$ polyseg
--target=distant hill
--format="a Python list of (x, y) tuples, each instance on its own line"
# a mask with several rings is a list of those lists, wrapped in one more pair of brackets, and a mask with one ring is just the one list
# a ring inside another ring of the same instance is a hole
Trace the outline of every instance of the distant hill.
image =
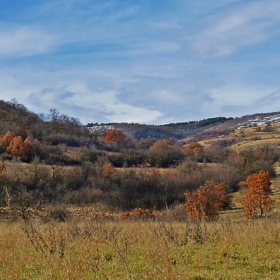
[[(138, 139), (147, 138), (158, 139), (162, 139), (166, 138), (171, 139), (178, 140), (195, 135), (202, 132), (207, 129), (222, 123), (232, 120), (234, 118), (218, 117), (212, 118), (204, 119), (200, 121), (193, 121), (176, 123), (172, 123), (161, 125), (150, 125), (134, 123), (113, 123), (99, 124), (98, 127), (109, 126), (114, 128), (123, 130), (126, 134), (130, 136)], [(88, 124), (87, 127), (93, 127), (98, 124)]]
[(204, 119), (200, 121), (194, 121), (175, 123), (160, 125), (150, 125), (134, 123), (116, 123), (88, 124), (87, 127), (93, 127), (98, 125), (100, 127), (111, 127), (122, 130), (129, 136), (139, 139), (143, 138), (162, 139), (167, 138), (165, 139), (182, 140), (188, 138), (193, 138), (196, 140), (201, 140), (230, 134), (236, 129), (260, 126), (266, 124), (271, 124), (280, 123), (280, 112), (273, 112), (271, 113), (261, 113), (233, 118), (220, 117)]
[(73, 137), (89, 137), (90, 130), (85, 128), (91, 127), (92, 132), (100, 130), (104, 132), (108, 128), (114, 128), (123, 130), (127, 136), (138, 139), (150, 138), (155, 140), (160, 139), (166, 139), (188, 141), (192, 139), (197, 141), (214, 138), (232, 133), (237, 129), (260, 126), (266, 124), (273, 124), (280, 123), (280, 112), (262, 113), (233, 118), (219, 117), (209, 118), (198, 121), (193, 121), (172, 123), (161, 125), (152, 125), (133, 123), (90, 123), (84, 126), (76, 119), (60, 113), (54, 109), (50, 110), (49, 114), (45, 116), (38, 115), (30, 111), (23, 105), (14, 100), (7, 102), (0, 99), (0, 134), (5, 134), (9, 129), (16, 135), (21, 135), (25, 137), (28, 135), (40, 140), (49, 138), (50, 135), (59, 134), (67, 135)]

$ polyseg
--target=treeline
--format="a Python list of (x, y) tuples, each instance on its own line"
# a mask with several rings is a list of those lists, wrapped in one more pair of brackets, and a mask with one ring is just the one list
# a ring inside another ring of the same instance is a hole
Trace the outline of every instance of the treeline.
[(224, 117), (215, 117), (213, 118), (209, 118), (198, 121), (181, 122), (175, 123), (165, 124), (161, 126), (170, 126), (168, 127), (177, 126), (182, 126), (187, 125), (194, 124), (198, 127), (202, 127), (204, 126), (216, 124), (225, 122), (226, 121), (234, 119), (231, 117), (228, 118)]

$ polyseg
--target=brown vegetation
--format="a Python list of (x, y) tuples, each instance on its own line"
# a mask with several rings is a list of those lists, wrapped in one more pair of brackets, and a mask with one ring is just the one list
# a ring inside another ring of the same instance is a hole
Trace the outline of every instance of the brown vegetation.
[(186, 192), (185, 197), (186, 195), (186, 202), (185, 206), (188, 217), (192, 220), (195, 221), (203, 219), (208, 220), (212, 220), (216, 219), (219, 215), (224, 206), (228, 203), (226, 196), (226, 191), (224, 185), (220, 184), (215, 184), (212, 182), (206, 182), (204, 186), (195, 191), (190, 192)]
[(125, 138), (125, 133), (124, 135), (123, 131), (116, 129), (107, 129), (106, 135), (105, 138), (105, 143), (111, 143), (111, 142), (115, 143), (119, 143), (123, 142)]
[(189, 154), (194, 156), (196, 158), (200, 158), (203, 152), (203, 148), (201, 144), (197, 142), (193, 142), (189, 143), (185, 148), (185, 151)]
[(273, 209), (274, 203), (270, 196), (271, 188), (270, 190), (271, 183), (269, 177), (269, 172), (260, 172), (251, 175), (247, 178), (246, 182), (247, 188), (245, 192), (245, 195), (242, 201), (244, 208), (244, 215), (247, 217), (253, 218), (257, 216), (261, 217), (269, 213)]

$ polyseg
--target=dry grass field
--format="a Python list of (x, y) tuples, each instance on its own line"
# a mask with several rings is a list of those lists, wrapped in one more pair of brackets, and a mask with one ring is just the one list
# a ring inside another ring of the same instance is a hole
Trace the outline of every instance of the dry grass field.
[(270, 145), (280, 145), (280, 124), (273, 124), (273, 131), (262, 131), (265, 130), (265, 125), (258, 127), (259, 128), (253, 127), (240, 129), (236, 129), (234, 132), (229, 135), (225, 135), (218, 138), (213, 138), (209, 140), (198, 141), (204, 148), (210, 147), (214, 143), (220, 141), (227, 140), (229, 141), (234, 140), (236, 143), (231, 146), (232, 149), (239, 152), (245, 149), (252, 148), (257, 146)]
[(263, 219), (252, 221), (246, 221), (242, 219), (231, 221), (230, 216), (226, 215), (220, 221), (213, 223), (204, 223), (192, 224), (184, 222), (140, 221), (92, 221), (57, 223), (46, 223), (34, 222), (34, 224), (14, 223), (2, 223), (0, 234), (0, 279), (117, 279), (233, 279), (280, 279), (280, 221), (275, 219)]

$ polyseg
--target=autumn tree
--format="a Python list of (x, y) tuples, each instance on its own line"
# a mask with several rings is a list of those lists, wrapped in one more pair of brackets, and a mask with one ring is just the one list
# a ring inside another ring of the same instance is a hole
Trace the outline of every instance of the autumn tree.
[(228, 199), (226, 196), (226, 190), (224, 184), (214, 184), (214, 182), (206, 182), (204, 186), (199, 189), (195, 191), (185, 193), (186, 200), (185, 207), (188, 217), (192, 220), (197, 221), (202, 219), (210, 220), (214, 220), (219, 216), (220, 212), (225, 205), (228, 204)]
[(14, 137), (10, 142), (8, 147), (7, 148), (7, 152), (11, 154), (13, 156), (17, 157), (21, 157), (22, 141), (22, 137), (20, 136), (16, 137)]
[(185, 151), (192, 156), (193, 156), (197, 159), (200, 158), (203, 152), (203, 147), (200, 143), (196, 142), (192, 142), (185, 146)]
[(150, 148), (151, 151), (153, 151), (161, 149), (165, 149), (171, 146), (172, 145), (171, 141), (166, 139), (161, 139), (163, 140), (157, 140)]
[(8, 147), (13, 138), (13, 135), (11, 131), (8, 131), (4, 136), (0, 136), (0, 140), (3, 142), (6, 147)]
[(2, 146), (4, 149), (9, 155), (17, 157), (26, 161), (31, 161), (34, 155), (34, 144), (33, 140), (29, 137), (26, 138), (25, 141), (22, 141), (22, 137), (21, 136), (13, 137), (13, 134), (9, 131), (4, 136), (0, 136), (0, 140), (1, 140), (4, 146)]
[(28, 136), (22, 144), (20, 148), (20, 158), (25, 161), (31, 161), (34, 156), (35, 151), (34, 150), (34, 144), (33, 140), (29, 137)]
[(261, 217), (267, 214), (272, 210), (274, 205), (273, 201), (270, 196), (271, 188), (270, 189), (271, 183), (269, 177), (269, 172), (262, 172), (252, 174), (248, 177), (246, 181), (247, 189), (243, 198), (242, 203), (244, 207), (244, 214), (246, 217), (253, 218), (259, 215)]
[(157, 141), (150, 147), (148, 157), (149, 157), (148, 162), (149, 162), (151, 166), (156, 166), (165, 168), (173, 165), (177, 165), (182, 161), (185, 156), (185, 155), (180, 147), (175, 146), (170, 140), (164, 139), (163, 140), (159, 140)]
[(118, 129), (107, 129), (106, 135), (104, 140), (105, 140), (106, 143), (120, 143), (124, 141), (125, 137), (125, 135), (123, 131)]

